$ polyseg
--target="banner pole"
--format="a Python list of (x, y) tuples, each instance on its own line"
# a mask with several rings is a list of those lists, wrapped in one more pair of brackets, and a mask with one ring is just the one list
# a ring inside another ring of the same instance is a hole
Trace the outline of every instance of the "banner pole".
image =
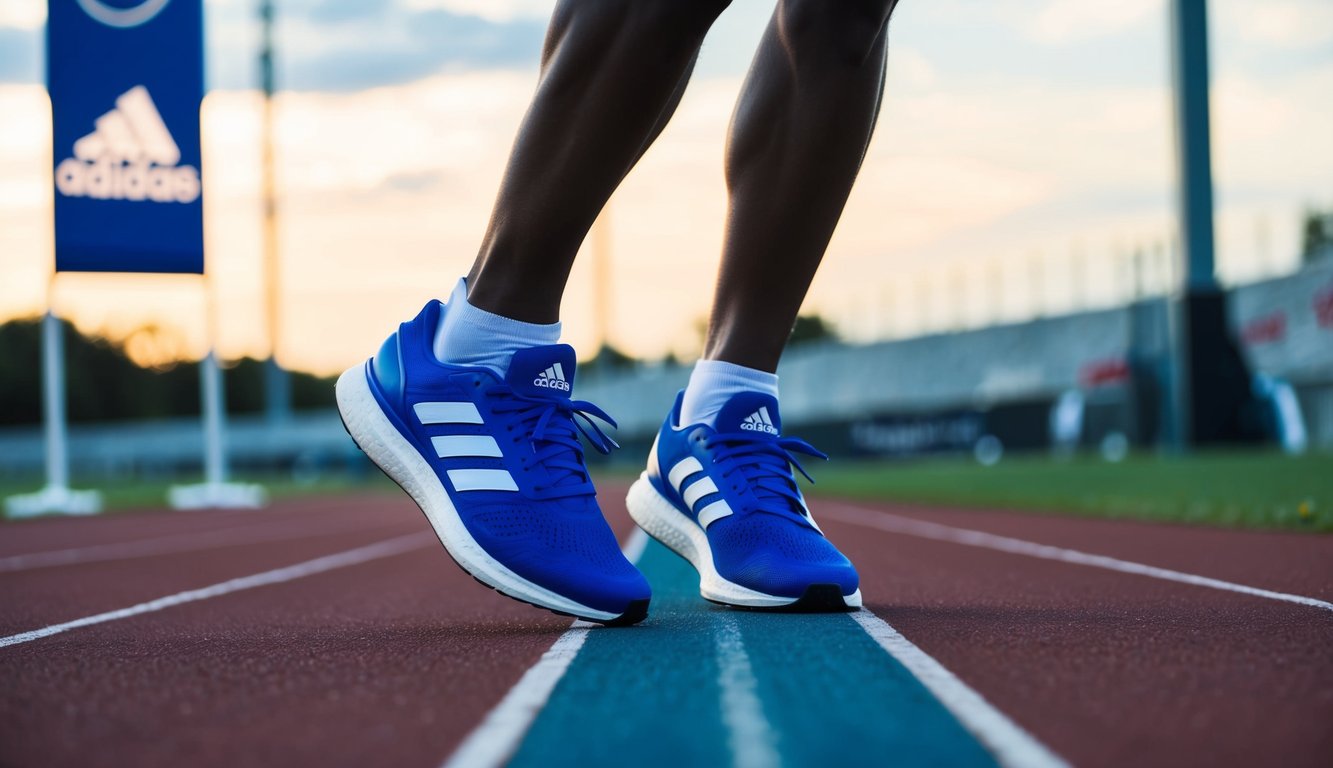
[(24, 518), (47, 514), (85, 515), (98, 513), (101, 508), (101, 495), (95, 491), (75, 491), (70, 488), (63, 329), (55, 307), (54, 296), (55, 274), (53, 270), (47, 289), (47, 309), (42, 319), (41, 336), (42, 393), (45, 447), (45, 486), (38, 492), (7, 497), (4, 501), (4, 514), (11, 518)]
[(204, 456), (204, 482), (194, 485), (173, 486), (168, 492), (168, 504), (175, 509), (254, 508), (263, 507), (267, 500), (265, 489), (259, 485), (229, 482), (227, 453), (225, 389), (217, 353), (219, 335), (218, 306), (215, 283), (206, 271), (201, 276), (201, 284), (204, 294), (205, 329), (207, 352), (199, 363), (201, 392), (201, 414)]
[(54, 287), (56, 275), (53, 271), (49, 279), (47, 290), (47, 310), (42, 323), (43, 399), (45, 428), (47, 489), (53, 495), (66, 496), (69, 491), (69, 466), (68, 462), (63, 333), (60, 320), (56, 313), (54, 301)]
[(216, 356), (217, 342), (217, 313), (215, 297), (209, 277), (205, 274), (202, 278), (205, 300), (207, 352), (200, 366), (203, 421), (205, 444), (205, 484), (219, 488), (227, 479), (223, 415), (225, 408), (225, 394), (222, 390), (221, 374)]

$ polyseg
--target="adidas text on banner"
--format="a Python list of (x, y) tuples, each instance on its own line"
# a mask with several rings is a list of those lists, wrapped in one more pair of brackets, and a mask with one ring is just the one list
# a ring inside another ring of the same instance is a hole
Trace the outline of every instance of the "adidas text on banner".
[(73, 156), (63, 160), (56, 168), (55, 183), (60, 194), (72, 197), (167, 203), (191, 203), (198, 199), (202, 190), (198, 168), (179, 165), (180, 151), (145, 86), (137, 85), (115, 99), (115, 108), (95, 120), (94, 131), (74, 142)]

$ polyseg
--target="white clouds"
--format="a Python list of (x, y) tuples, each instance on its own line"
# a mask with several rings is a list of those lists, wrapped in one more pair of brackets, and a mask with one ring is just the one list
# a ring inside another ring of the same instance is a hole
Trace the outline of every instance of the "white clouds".
[(1325, 0), (1266, 0), (1261, 3), (1247, 3), (1243, 16), (1245, 22), (1236, 26), (1235, 33), (1247, 42), (1286, 47), (1315, 47), (1333, 43), (1333, 4)]
[(929, 59), (916, 48), (900, 46), (894, 48), (888, 62), (888, 91), (893, 92), (895, 86), (901, 86), (913, 89), (924, 89), (935, 85), (938, 78), (936, 69)]
[(39, 29), (45, 22), (47, 14), (47, 5), (46, 0), (5, 0), (0, 6), (0, 28), (6, 27), (30, 30)]
[(555, 0), (402, 0), (403, 7), (414, 10), (440, 9), (456, 13), (479, 16), (493, 22), (505, 22), (520, 19), (541, 19), (549, 16), (555, 4)]
[[(930, 4), (906, 4), (895, 33), (882, 124), (807, 308), (835, 316), (929, 270), (966, 269), (979, 274), (988, 260), (1089, 243), (1091, 248), (1148, 231), (1160, 238), (1170, 225), (1172, 177), (1170, 110), (1165, 69), (1164, 0), (1109, 2), (1009, 0), (967, 14), (968, 2), (951, 1), (951, 13), (929, 14)], [(533, 66), (500, 71), (456, 73), (350, 93), (283, 92), (278, 105), (287, 362), (329, 372), (368, 352), (395, 322), (450, 286), (475, 254), (509, 147), (534, 85)], [(726, 130), (742, 68), (707, 64), (763, 24), (762, 0), (737, 0), (739, 12), (705, 50), (704, 71), (720, 73), (692, 83), (678, 116), (614, 198), (612, 216), (617, 344), (645, 356), (689, 348), (693, 321), (705, 313), (720, 249), (726, 201), (721, 169)], [(1284, 216), (1314, 193), (1325, 195), (1333, 164), (1324, 136), (1333, 135), (1333, 68), (1272, 75), (1220, 66), (1214, 82), (1215, 154), (1222, 217), (1260, 205), (1274, 213), (1275, 251), (1283, 251)], [(264, 353), (259, 286), (258, 99), (253, 93), (215, 91), (204, 104), (209, 260), (222, 298), (223, 356)], [(40, 86), (0, 86), (0, 298), (0, 319), (41, 306), (50, 253), (49, 106)], [(155, 319), (181, 329), (193, 350), (201, 349), (193, 292), (160, 292), (161, 280), (74, 278), (62, 293), (88, 326), (127, 330)], [(1278, 0), (1214, 18), (1224, 31), (1255, 18), (1260, 52), (1277, 52), (1291, 41), (1315, 39), (1313, 15), (1293, 23), (1286, 14), (1315, 7), (1305, 0)], [(387, 47), (397, 40), (386, 30), (354, 24), (336, 33), (285, 20), (291, 54), (315, 55), (334, 44)], [(565, 305), (566, 337), (579, 348), (591, 349), (590, 272), (586, 258), (576, 265)], [(477, 10), (497, 19), (534, 19), (548, 12), (552, 3), (469, 0), (399, 0), (456, 11)], [(1146, 65), (1146, 75), (1126, 83), (1114, 69), (1102, 79), (1084, 75), (1089, 59), (1122, 54)], [(1105, 46), (1053, 50), (1030, 41), (1071, 42), (1132, 27), (1134, 32)], [(227, 0), (237, 42), (252, 22), (240, 12), (250, 0)], [(0, 14), (43, 5), (0, 0)], [(957, 37), (967, 24), (985, 26), (979, 37)], [(1141, 22), (1160, 11), (1156, 28)], [(1058, 57), (1059, 72), (1043, 69)]]
[(1135, 25), (1155, 12), (1165, 12), (1163, 0), (1051, 0), (1030, 20), (1024, 20), (1023, 27), (1034, 40), (1050, 44), (1066, 44), (1119, 33)]

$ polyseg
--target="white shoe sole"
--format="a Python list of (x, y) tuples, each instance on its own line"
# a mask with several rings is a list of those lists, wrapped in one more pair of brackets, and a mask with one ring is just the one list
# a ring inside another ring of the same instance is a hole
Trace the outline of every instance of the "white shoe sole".
[[(731, 582), (717, 573), (705, 531), (674, 507), (651, 483), (644, 472), (632, 486), (627, 497), (627, 506), (632, 519), (649, 535), (688, 561), (699, 572), (701, 596), (710, 601), (741, 607), (776, 609), (791, 607), (804, 598), (769, 595)], [(859, 609), (863, 603), (859, 589), (850, 595), (840, 595), (845, 610)]]
[(560, 613), (599, 622), (613, 622), (623, 615), (593, 609), (561, 596), (516, 574), (491, 556), (475, 541), (459, 517), (447, 491), (430, 465), (388, 419), (370, 389), (366, 363), (362, 363), (347, 370), (339, 378), (336, 385), (336, 401), (346, 429), (360, 449), (416, 502), (427, 518), (445, 549), (458, 565), (480, 582), (512, 598)]

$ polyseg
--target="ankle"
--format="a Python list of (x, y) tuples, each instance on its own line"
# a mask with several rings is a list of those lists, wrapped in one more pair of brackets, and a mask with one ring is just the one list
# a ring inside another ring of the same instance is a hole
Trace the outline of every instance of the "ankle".
[(447, 364), (488, 368), (503, 377), (515, 352), (521, 349), (558, 343), (561, 330), (560, 323), (531, 323), (476, 306), (466, 279), (460, 279), (444, 309), (434, 336), (433, 347), (436, 358)]
[(755, 392), (768, 395), (776, 399), (778, 395), (778, 378), (776, 374), (718, 360), (699, 360), (694, 367), (681, 404), (680, 426), (702, 423), (713, 427), (717, 417), (730, 399), (740, 392)]

